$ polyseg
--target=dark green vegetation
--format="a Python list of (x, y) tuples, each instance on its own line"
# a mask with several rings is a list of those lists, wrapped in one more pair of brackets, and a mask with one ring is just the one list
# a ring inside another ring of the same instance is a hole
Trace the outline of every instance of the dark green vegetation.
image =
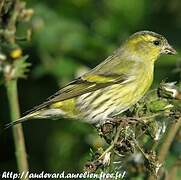
[[(34, 14), (32, 20), (28, 24), (20, 24), (17, 30), (18, 36), (22, 37), (27, 26), (32, 28), (33, 32), (32, 42), (21, 41), (19, 44), (24, 49), (24, 53), (29, 55), (28, 61), (32, 64), (27, 79), (21, 79), (18, 83), (18, 87), (20, 107), (22, 113), (42, 102), (46, 98), (72, 79), (78, 74), (88, 68), (92, 68), (105, 58), (125, 39), (131, 34), (139, 30), (151, 30), (163, 34), (176, 49), (180, 53), (181, 45), (181, 37), (180, 33), (181, 29), (181, 4), (180, 0), (162, 0), (158, 1), (132, 0), (128, 0), (124, 1), (120, 0), (80, 0), (42, 1), (28, 0), (26, 4), (34, 10)], [(82, 170), (85, 163), (89, 158), (90, 148), (96, 148), (103, 145), (95, 129), (90, 126), (90, 125), (75, 121), (62, 120), (58, 121), (44, 120), (28, 121), (23, 125), (27, 150), (29, 165), (31, 171), (38, 172), (44, 171), (59, 172), (63, 171), (70, 172), (77, 172)], [(155, 73), (155, 79), (153, 87), (157, 87), (161, 80), (174, 81), (180, 81), (181, 75), (180, 54), (174, 57), (162, 56), (156, 64)], [(14, 148), (11, 130), (7, 131), (0, 136), (0, 170), (17, 170), (14, 152)], [(0, 93), (1, 110), (0, 117), (1, 131), (4, 125), (10, 121), (10, 116), (7, 99), (4, 86), (0, 86)], [(178, 136), (171, 147), (171, 152), (166, 160), (166, 166), (170, 167), (180, 155), (180, 132)]]

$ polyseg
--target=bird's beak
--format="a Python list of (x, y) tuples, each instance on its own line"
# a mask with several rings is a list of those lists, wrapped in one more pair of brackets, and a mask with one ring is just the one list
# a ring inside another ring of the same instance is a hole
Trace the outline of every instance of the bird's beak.
[(175, 55), (177, 52), (171, 45), (167, 43), (164, 47), (162, 51), (163, 54)]

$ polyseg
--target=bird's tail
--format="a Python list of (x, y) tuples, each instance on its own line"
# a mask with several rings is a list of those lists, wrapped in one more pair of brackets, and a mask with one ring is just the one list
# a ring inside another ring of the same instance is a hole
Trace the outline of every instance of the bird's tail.
[(24, 116), (16, 120), (5, 125), (5, 129), (7, 129), (15, 125), (26, 121), (30, 119), (32, 119), (37, 116), (39, 112), (34, 112), (36, 113), (31, 113)]

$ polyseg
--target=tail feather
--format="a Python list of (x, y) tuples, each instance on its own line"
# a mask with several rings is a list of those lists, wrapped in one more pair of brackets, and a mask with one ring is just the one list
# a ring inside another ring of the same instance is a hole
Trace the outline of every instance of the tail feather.
[[(34, 119), (33, 118), (35, 115), (35, 113), (31, 113), (33, 114), (27, 114), (27, 115), (20, 118), (15, 121), (9, 123), (5, 125), (5, 129), (7, 129), (15, 125), (26, 121), (30, 119)], [(37, 113), (36, 112), (36, 114), (37, 114)]]
[(52, 117), (50, 118), (54, 119), (52, 118), (57, 119), (57, 117), (64, 116), (65, 114), (65, 112), (60, 109), (54, 108), (52, 109), (46, 109), (33, 112), (26, 115), (12, 122), (5, 125), (5, 129), (7, 129), (15, 125), (26, 121), (32, 119), (43, 119), (48, 118)]

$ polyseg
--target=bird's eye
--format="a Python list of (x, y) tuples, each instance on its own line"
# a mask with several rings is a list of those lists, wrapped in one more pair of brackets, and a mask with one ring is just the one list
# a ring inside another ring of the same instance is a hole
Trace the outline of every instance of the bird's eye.
[(154, 42), (153, 40), (153, 44), (156, 46), (159, 46), (160, 45), (160, 41), (159, 40), (155, 40)]

